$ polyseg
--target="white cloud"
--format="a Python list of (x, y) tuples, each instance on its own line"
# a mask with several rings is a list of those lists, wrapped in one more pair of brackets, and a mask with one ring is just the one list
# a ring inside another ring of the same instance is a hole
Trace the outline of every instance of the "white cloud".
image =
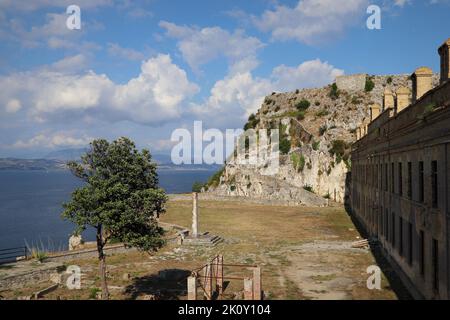
[(19, 140), (12, 145), (13, 148), (22, 149), (34, 148), (39, 147), (49, 148), (66, 147), (76, 147), (85, 146), (89, 144), (89, 142), (94, 139), (85, 135), (81, 137), (73, 137), (67, 133), (61, 132), (57, 132), (59, 133), (51, 134), (41, 133), (25, 141)]
[(405, 6), (405, 5), (410, 3), (412, 1), (408, 0), (394, 0), (394, 5), (401, 7)]
[(12, 99), (21, 100), (23, 109), (27, 111), (27, 115), (39, 121), (44, 121), (49, 118), (69, 112), (71, 116), (75, 114), (82, 116), (91, 115), (111, 120), (130, 120), (141, 124), (157, 125), (180, 116), (182, 104), (185, 100), (198, 92), (198, 87), (189, 81), (185, 71), (172, 63), (170, 56), (166, 55), (159, 55), (144, 62), (141, 67), (141, 72), (139, 76), (122, 85), (116, 84), (105, 75), (90, 71), (79, 74), (68, 73), (64, 68), (68, 68), (72, 62), (76, 61), (81, 58), (76, 56), (59, 62), (50, 67), (42, 68), (37, 70), (12, 74), (8, 76), (0, 76), (0, 103), (6, 103)]
[(10, 99), (6, 105), (5, 109), (7, 113), (15, 113), (19, 111), (22, 107), (21, 103), (19, 100), (15, 99)]
[(269, 78), (262, 78), (254, 77), (249, 71), (229, 75), (222, 80), (218, 81), (211, 90), (210, 96), (203, 104), (193, 104), (192, 109), (195, 114), (209, 122), (219, 126), (229, 126), (240, 122), (256, 111), (261, 107), (264, 97), (274, 91), (283, 92), (293, 90), (300, 88), (319, 87), (326, 85), (334, 81), (336, 76), (344, 74), (343, 70), (338, 69), (327, 63), (317, 59), (315, 60), (307, 61), (296, 67), (290, 67), (283, 65), (274, 68)]
[(126, 48), (122, 47), (116, 43), (109, 43), (108, 46), (108, 52), (110, 55), (134, 61), (141, 61), (145, 58), (144, 54), (136, 50), (130, 48)]
[(82, 54), (77, 54), (77, 55), (65, 57), (65, 58), (56, 62), (51, 66), (54, 71), (67, 72), (80, 71), (86, 68), (87, 64), (88, 64), (88, 60), (86, 56)]
[(254, 23), (260, 30), (271, 33), (273, 41), (296, 40), (308, 44), (320, 43), (330, 39), (340, 34), (349, 26), (356, 22), (359, 17), (365, 17), (368, 0), (300, 0), (294, 8), (278, 4), (274, 10), (266, 10), (261, 17), (253, 18)]
[(209, 27), (201, 29), (196, 27), (181, 26), (165, 21), (161, 21), (159, 25), (166, 30), (166, 36), (173, 38), (178, 39), (178, 48), (189, 65), (197, 72), (200, 66), (209, 62), (221, 56), (226, 57), (232, 65), (236, 64), (243, 60), (248, 62), (246, 66), (254, 68), (257, 65), (256, 52), (265, 45), (258, 38), (246, 36), (243, 30), (237, 30), (232, 33), (219, 27)]

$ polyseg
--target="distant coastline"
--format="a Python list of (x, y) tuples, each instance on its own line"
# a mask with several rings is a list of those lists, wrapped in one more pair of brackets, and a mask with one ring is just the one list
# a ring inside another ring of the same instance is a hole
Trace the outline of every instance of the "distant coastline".
[[(0, 158), (0, 171), (9, 170), (34, 171), (42, 171), (67, 170), (67, 160), (53, 159), (30, 159), (8, 158)], [(170, 163), (158, 163), (158, 170), (185, 171), (210, 171), (219, 170), (221, 166), (219, 165), (174, 165)]]

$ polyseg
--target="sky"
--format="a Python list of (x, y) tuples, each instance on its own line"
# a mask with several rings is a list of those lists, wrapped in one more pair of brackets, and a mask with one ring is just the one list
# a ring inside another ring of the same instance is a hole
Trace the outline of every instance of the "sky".
[[(298, 89), (324, 86), (333, 82), (338, 75), (359, 73), (378, 74), (411, 74), (418, 66), (427, 66), (439, 73), (439, 60), (437, 49), (450, 35), (450, 0), (288, 0), (284, 1), (268, 0), (239, 1), (235, 0), (144, 0), (140, 1), (88, 0), (0, 0), (0, 157), (42, 157), (54, 150), (83, 147), (96, 138), (115, 139), (123, 135), (133, 139), (139, 148), (148, 148), (153, 153), (168, 154), (175, 143), (171, 141), (172, 132), (179, 128), (193, 129), (194, 121), (202, 121), (204, 129), (215, 128), (221, 130), (242, 128), (250, 114), (257, 111), (266, 95)], [(368, 5), (378, 5), (381, 10), (381, 29), (370, 29), (366, 26)], [(70, 30), (65, 24), (70, 15), (65, 12), (69, 5), (78, 5), (81, 13), (81, 29)]]

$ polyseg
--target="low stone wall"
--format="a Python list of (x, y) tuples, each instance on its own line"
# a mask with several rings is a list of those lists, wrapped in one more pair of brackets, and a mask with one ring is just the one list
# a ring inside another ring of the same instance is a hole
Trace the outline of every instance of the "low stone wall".
[[(91, 249), (77, 250), (65, 252), (58, 254), (49, 256), (45, 261), (60, 262), (64, 262), (73, 260), (90, 258), (94, 258), (98, 256), (97, 248)], [(122, 244), (118, 244), (116, 245), (111, 245), (104, 248), (105, 254), (111, 254), (128, 252), (138, 250), (134, 248), (127, 248)]]
[[(278, 206), (297, 206), (302, 205), (297, 202), (293, 200), (282, 200), (272, 199), (254, 198), (238, 196), (227, 196), (219, 195), (212, 193), (199, 193), (199, 200), (210, 201), (239, 202), (265, 205)], [(192, 195), (188, 194), (178, 194), (176, 195), (169, 195), (169, 201), (192, 201)], [(326, 199), (321, 199), (317, 197), (322, 202), (316, 206), (328, 206), (329, 201)]]

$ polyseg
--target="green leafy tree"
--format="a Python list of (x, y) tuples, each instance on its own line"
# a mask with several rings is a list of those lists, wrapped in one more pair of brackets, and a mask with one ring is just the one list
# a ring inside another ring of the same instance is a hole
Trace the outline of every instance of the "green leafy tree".
[(75, 223), (77, 227), (75, 231), (78, 234), (90, 226), (96, 230), (96, 239), (98, 254), (102, 293), (102, 299), (108, 299), (109, 295), (106, 278), (106, 263), (104, 248), (110, 239), (116, 239), (128, 246), (136, 247), (144, 251), (155, 251), (164, 244), (163, 236), (163, 229), (158, 226), (157, 218), (160, 214), (165, 212), (165, 204), (168, 198), (163, 190), (158, 188), (158, 178), (156, 170), (156, 165), (152, 160), (150, 152), (146, 150), (139, 152), (132, 141), (126, 138), (121, 138), (111, 143), (102, 139), (91, 141), (90, 148), (81, 158), (81, 163), (73, 162), (67, 164), (74, 175), (84, 181), (85, 185), (73, 192), (71, 200), (63, 205), (64, 209), (61, 217)]

